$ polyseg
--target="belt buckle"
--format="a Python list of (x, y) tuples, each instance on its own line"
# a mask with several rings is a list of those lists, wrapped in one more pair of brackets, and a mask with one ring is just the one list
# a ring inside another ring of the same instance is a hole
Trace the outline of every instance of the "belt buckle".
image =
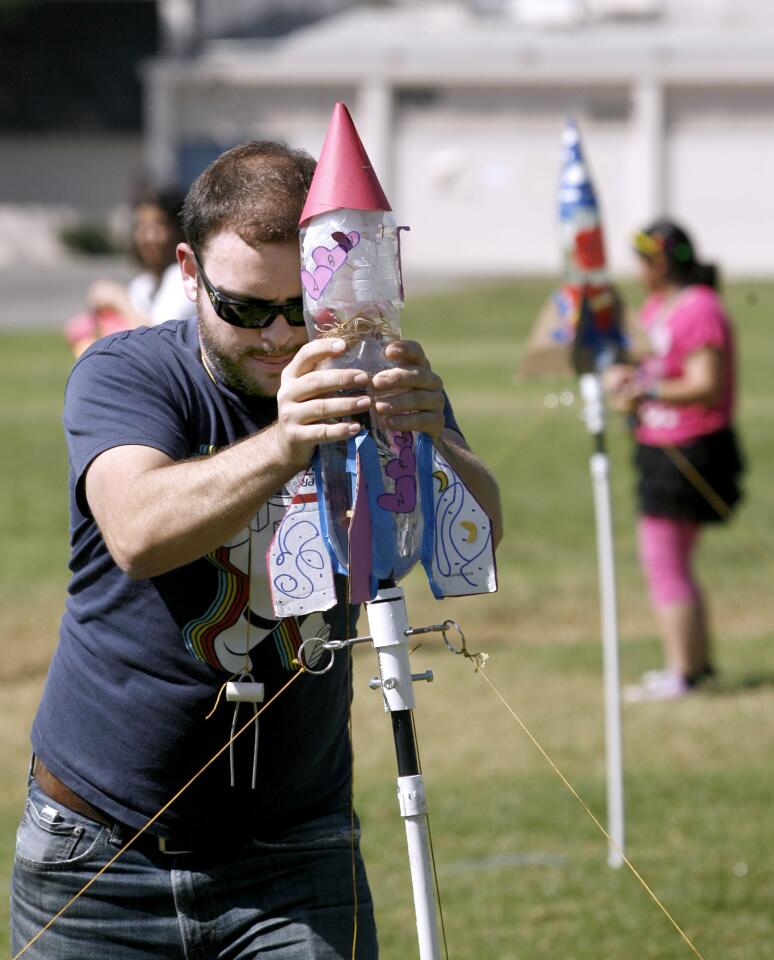
[(158, 847), (160, 852), (167, 855), (179, 855), (192, 853), (195, 851), (188, 849), (174, 849), (169, 846), (168, 845), (167, 837), (161, 836), (158, 839)]

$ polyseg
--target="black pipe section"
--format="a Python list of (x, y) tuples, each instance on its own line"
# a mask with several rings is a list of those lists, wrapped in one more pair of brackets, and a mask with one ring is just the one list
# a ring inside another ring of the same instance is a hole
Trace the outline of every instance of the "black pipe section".
[(390, 713), (392, 723), (396, 752), (399, 777), (412, 776), (420, 774), (418, 755), (411, 714), (411, 710), (399, 710)]

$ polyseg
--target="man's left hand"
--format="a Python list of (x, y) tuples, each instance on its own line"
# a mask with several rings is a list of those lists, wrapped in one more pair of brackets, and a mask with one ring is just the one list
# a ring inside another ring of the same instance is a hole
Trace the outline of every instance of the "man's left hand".
[(397, 366), (375, 373), (372, 382), (376, 410), (384, 419), (388, 427), (395, 431), (424, 432), (437, 442), (444, 428), (444, 402), (443, 383), (440, 377), (431, 370), (430, 365), (420, 345), (413, 341), (393, 341), (385, 348), (385, 356)]

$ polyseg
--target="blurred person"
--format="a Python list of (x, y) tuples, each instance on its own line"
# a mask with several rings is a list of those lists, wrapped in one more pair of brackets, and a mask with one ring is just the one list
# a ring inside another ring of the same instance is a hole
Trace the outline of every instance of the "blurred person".
[(639, 555), (664, 647), (666, 669), (647, 671), (638, 685), (625, 688), (623, 697), (630, 701), (670, 699), (680, 697), (714, 674), (706, 602), (692, 566), (704, 524), (725, 522), (740, 498), (739, 480), (743, 467), (733, 422), (736, 386), (733, 330), (718, 290), (717, 268), (698, 261), (692, 240), (683, 228), (663, 218), (635, 235), (634, 247), (639, 260), (639, 278), (648, 295), (641, 309), (641, 321), (651, 342), (651, 353), (637, 366), (617, 365), (608, 371), (605, 383), (615, 405), (634, 414), (640, 519), (638, 526)]
[(341, 652), (324, 676), (298, 675), (294, 659), (303, 638), (354, 636), (358, 609), (347, 604), (346, 580), (337, 576), (338, 602), (327, 612), (280, 620), (273, 617), (265, 551), (293, 493), (286, 485), (309, 463), (317, 444), (349, 438), (361, 429), (352, 419), (374, 405), (394, 430), (423, 431), (433, 439), (493, 519), (493, 535), (499, 539), (500, 515), (496, 483), (461, 437), (441, 382), (418, 343), (397, 340), (385, 348), (395, 366), (372, 376), (356, 369), (325, 369), (324, 361), (346, 349), (343, 340), (308, 340), (301, 299), (298, 222), (315, 166), (310, 156), (274, 143), (248, 143), (224, 153), (194, 182), (184, 207), (185, 241), (176, 248), (187, 294), (197, 306), (197, 319), (138, 329), (98, 341), (75, 363), (66, 391), (64, 417), (70, 464), (72, 576), (57, 647), (32, 731), (33, 760), (26, 807), (18, 834), (12, 889), (12, 950), (19, 951), (229, 740), (234, 711), (217, 697), (226, 680), (246, 672), (265, 685), (264, 703), (279, 695), (260, 719), (260, 740), (247, 735), (210, 765), (24, 955), (30, 959), (93, 960), (109, 957), (271, 957), (285, 960), (374, 960), (377, 954), (375, 926), (352, 801), (349, 707), (352, 694), (350, 652)]
[(184, 195), (174, 190), (146, 188), (137, 197), (133, 206), (131, 232), (131, 254), (142, 269), (127, 285), (113, 280), (97, 280), (88, 288), (87, 299), (89, 310), (72, 318), (65, 326), (65, 335), (72, 348), (76, 358), (92, 343), (101, 336), (144, 325), (151, 326), (172, 319), (186, 319), (194, 315), (193, 306), (185, 294), (175, 252), (182, 235), (179, 219)]

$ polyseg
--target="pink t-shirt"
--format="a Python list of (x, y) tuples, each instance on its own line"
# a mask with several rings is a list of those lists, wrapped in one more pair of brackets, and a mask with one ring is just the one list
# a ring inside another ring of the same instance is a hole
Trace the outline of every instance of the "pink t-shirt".
[(707, 408), (699, 404), (681, 406), (653, 401), (642, 402), (639, 410), (640, 422), (636, 434), (638, 442), (654, 445), (689, 443), (697, 438), (728, 426), (732, 419), (735, 393), (734, 348), (730, 322), (718, 294), (711, 287), (695, 285), (684, 288), (671, 303), (665, 303), (663, 294), (652, 294), (642, 306), (641, 319), (651, 339), (653, 354), (642, 363), (641, 370), (647, 380), (674, 379), (683, 375), (686, 357), (703, 347), (717, 348), (722, 356), (725, 381), (722, 399), (716, 407)]

